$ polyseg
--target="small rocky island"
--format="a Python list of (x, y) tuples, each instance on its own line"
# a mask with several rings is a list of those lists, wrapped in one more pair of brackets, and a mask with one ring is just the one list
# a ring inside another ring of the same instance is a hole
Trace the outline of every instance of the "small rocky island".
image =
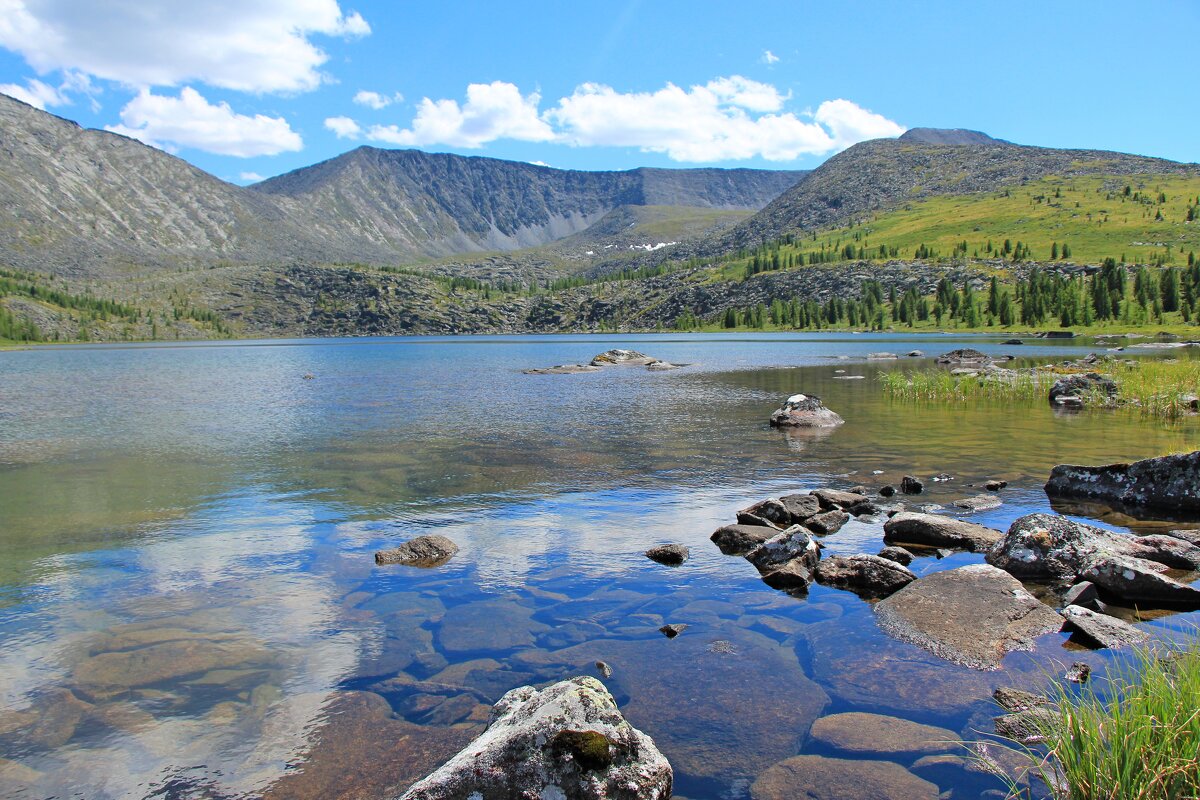
[(543, 368), (524, 370), (524, 374), (537, 375), (575, 374), (601, 371), (604, 367), (617, 366), (640, 366), (649, 371), (670, 371), (687, 365), (670, 363), (633, 350), (623, 349), (612, 349), (594, 356), (588, 364), (566, 364)]

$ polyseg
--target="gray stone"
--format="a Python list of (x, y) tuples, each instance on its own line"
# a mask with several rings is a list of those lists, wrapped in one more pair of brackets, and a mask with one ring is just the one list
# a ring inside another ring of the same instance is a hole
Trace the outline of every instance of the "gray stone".
[(1055, 382), (1049, 393), (1049, 402), (1053, 405), (1069, 405), (1082, 403), (1085, 397), (1097, 393), (1109, 397), (1115, 397), (1119, 389), (1113, 380), (1094, 372), (1064, 376)]
[(744, 555), (780, 532), (775, 528), (764, 526), (737, 524), (722, 527), (713, 533), (710, 538), (725, 555)]
[(998, 491), (1008, 486), (1008, 482), (1001, 480), (990, 480), (984, 483), (984, 488), (989, 491)]
[(1128, 464), (1123, 463), (1100, 466), (1059, 465), (1054, 468), (1045, 487), (1046, 494), (1053, 498), (1085, 499), (1115, 504), (1123, 507), (1155, 509), (1171, 512), (1200, 512), (1200, 450), (1189, 453), (1152, 458)]
[(679, 544), (666, 544), (651, 548), (644, 554), (650, 559), (658, 563), (670, 566), (677, 566), (682, 564), (688, 559), (690, 552), (686, 546)]
[(911, 583), (877, 604), (875, 610), (881, 628), (895, 637), (926, 649), (938, 656), (975, 669), (998, 669), (1006, 652), (1017, 649), (1031, 649), (1036, 637), (1061, 628), (1062, 617), (1034, 597), (1013, 577), (993, 567), (980, 564), (932, 574)]
[(887, 546), (880, 550), (878, 556), (895, 562), (902, 565), (906, 566), (910, 565), (915, 558), (914, 554), (902, 547), (898, 546)]
[(600, 367), (614, 365), (647, 366), (659, 360), (636, 351), (624, 349), (611, 349), (593, 357), (589, 365), (595, 367)]
[(779, 501), (790, 515), (789, 524), (801, 523), (808, 518), (822, 511), (819, 499), (811, 494), (792, 494), (781, 497)]
[(885, 597), (916, 580), (916, 576), (905, 566), (894, 561), (872, 555), (861, 554), (849, 556), (836, 556), (820, 561), (815, 570), (815, 579), (821, 584), (849, 590), (866, 597)]
[(759, 775), (750, 788), (751, 800), (859, 800), (864, 797), (873, 800), (939, 800), (939, 791), (936, 785), (916, 776), (898, 764), (888, 761), (855, 760), (839, 759), (813, 755), (801, 755), (784, 760)]
[(446, 537), (438, 535), (421, 535), (395, 548), (374, 553), (376, 564), (402, 564), (421, 567), (432, 567), (445, 563), (460, 550), (455, 543)]
[(1071, 586), (1064, 594), (1062, 598), (1062, 602), (1063, 606), (1077, 605), (1087, 607), (1092, 607), (1099, 599), (1098, 593), (1095, 585), (1088, 581), (1082, 581)]
[(604, 798), (667, 800), (671, 795), (673, 776), (670, 765), (649, 737), (626, 722), (607, 689), (593, 677), (575, 677), (540, 690), (527, 686), (511, 690), (494, 706), (487, 729), (467, 747), (426, 778), (413, 785), (401, 796), (403, 800), (462, 800), (471, 796), (493, 798), (564, 798), (568, 800), (600, 800)]
[(1064, 630), (1078, 632), (1088, 643), (1101, 648), (1115, 648), (1148, 642), (1150, 637), (1147, 633), (1125, 622), (1077, 605), (1069, 605), (1061, 611), (1065, 619)]
[(896, 543), (934, 547), (949, 547), (965, 549), (975, 552), (985, 552), (1003, 538), (1003, 534), (999, 531), (971, 522), (941, 515), (910, 512), (901, 512), (891, 517), (884, 525), (884, 541), (890, 544)]
[(810, 517), (803, 523), (806, 528), (820, 535), (827, 535), (837, 532), (850, 518), (849, 514), (840, 510), (830, 510)]
[(770, 416), (770, 424), (775, 427), (824, 428), (840, 426), (845, 421), (837, 414), (823, 405), (818, 397), (801, 394), (797, 394), (788, 398), (781, 407)]
[(994, 721), (996, 734), (1022, 745), (1038, 744), (1045, 741), (1047, 731), (1053, 728), (1059, 720), (1058, 713), (1048, 708), (1038, 707), (996, 717)]
[(843, 510), (869, 500), (865, 495), (855, 492), (825, 488), (815, 490), (810, 493), (818, 502), (822, 510)]
[(768, 571), (762, 573), (762, 581), (772, 588), (785, 591), (807, 590), (813, 579), (813, 569), (810, 559), (803, 557), (797, 557), (781, 565), (772, 568)]
[(744, 556), (763, 574), (776, 570), (786, 563), (798, 558), (811, 569), (815, 568), (816, 564), (820, 557), (819, 547), (809, 531), (802, 526), (796, 525), (766, 541)]
[(972, 512), (976, 512), (995, 509), (1002, 505), (1002, 501), (997, 496), (986, 494), (981, 494), (975, 496), (961, 499), (954, 502), (955, 506)]
[(524, 370), (524, 374), (531, 375), (547, 375), (570, 374), (576, 374), (600, 371), (600, 367), (596, 366), (580, 364), (565, 364), (544, 368), (540, 368)]
[(1167, 567), (1160, 563), (1141, 558), (1121, 555), (1099, 557), (1092, 561), (1080, 577), (1090, 581), (1107, 592), (1126, 600), (1192, 608), (1200, 608), (1200, 590), (1167, 574)]

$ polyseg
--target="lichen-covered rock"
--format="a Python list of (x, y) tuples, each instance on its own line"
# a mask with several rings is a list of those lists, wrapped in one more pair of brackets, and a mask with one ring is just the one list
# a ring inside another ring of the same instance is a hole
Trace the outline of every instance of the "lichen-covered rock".
[(1064, 376), (1055, 382), (1049, 393), (1049, 402), (1053, 405), (1069, 405), (1073, 401), (1080, 402), (1088, 395), (1098, 393), (1108, 397), (1114, 397), (1118, 391), (1116, 383), (1111, 379), (1094, 372)]
[(566, 800), (600, 800), (604, 798), (666, 800), (671, 796), (673, 770), (648, 736), (631, 726), (622, 716), (608, 690), (594, 677), (575, 677), (540, 690), (527, 686), (511, 690), (494, 706), (487, 730), (439, 769), (407, 790), (401, 800), (463, 800), (471, 796), (500, 800), (525, 800), (529, 798), (558, 798)]
[(797, 394), (788, 398), (780, 408), (773, 412), (770, 418), (770, 424), (775, 427), (824, 428), (835, 427), (844, 423), (843, 419), (837, 414), (823, 405), (817, 396)]
[(822, 561), (816, 566), (815, 577), (820, 584), (849, 590), (865, 597), (886, 597), (915, 580), (916, 576), (905, 565), (874, 555), (859, 554), (850, 556), (835, 556)]
[(412, 566), (428, 567), (442, 565), (458, 552), (459, 548), (452, 540), (440, 535), (421, 535), (393, 549), (375, 552), (375, 560), (377, 564), (404, 564)]
[(1132, 509), (1143, 508), (1178, 513), (1200, 513), (1200, 450), (1185, 454), (1169, 455), (1135, 462), (1095, 466), (1061, 465), (1054, 467), (1044, 489), (1051, 498), (1094, 500)]
[(974, 523), (941, 515), (910, 512), (901, 512), (888, 519), (884, 526), (884, 540), (889, 544), (897, 543), (930, 547), (948, 547), (965, 549), (975, 552), (985, 552), (1003, 538), (1002, 532)]
[(938, 656), (975, 669), (998, 669), (1005, 653), (1017, 649), (1031, 649), (1034, 638), (1061, 628), (1063, 619), (1054, 611), (1040, 602), (1010, 575), (985, 563), (931, 574), (909, 584), (876, 605), (875, 610), (881, 628), (895, 637), (926, 649)]

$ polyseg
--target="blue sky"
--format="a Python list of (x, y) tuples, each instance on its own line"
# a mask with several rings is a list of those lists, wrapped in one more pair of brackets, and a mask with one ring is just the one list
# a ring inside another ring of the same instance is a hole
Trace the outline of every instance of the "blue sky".
[(579, 169), (709, 166), (809, 168), (857, 141), (921, 126), (974, 128), (1018, 143), (1120, 150), (1189, 161), (1199, 160), (1200, 3), (1191, 0), (1131, 2), (753, 2), (618, 0), (604, 3), (464, 2), (425, 3), (378, 0), (214, 0), (185, 4), (172, 0), (0, 0), (0, 89), (87, 126), (116, 130), (162, 147), (221, 177), (242, 183), (317, 162), (363, 144), (491, 156)]

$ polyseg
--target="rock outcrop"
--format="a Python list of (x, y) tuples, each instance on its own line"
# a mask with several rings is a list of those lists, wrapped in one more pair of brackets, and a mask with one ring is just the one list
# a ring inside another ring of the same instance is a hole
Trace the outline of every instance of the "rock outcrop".
[(824, 406), (819, 397), (801, 394), (797, 394), (788, 398), (781, 407), (771, 414), (770, 423), (773, 427), (796, 428), (829, 428), (841, 425), (845, 422), (839, 415)]
[(608, 690), (594, 677), (576, 677), (539, 690), (526, 685), (506, 693), (494, 707), (486, 731), (431, 775), (411, 786), (400, 800), (461, 800), (472, 797), (506, 800), (530, 798), (556, 798), (568, 800), (643, 800), (667, 800), (671, 797), (673, 777), (671, 767), (648, 736), (631, 726), (621, 714)]
[(1135, 462), (1095, 466), (1061, 465), (1054, 467), (1044, 489), (1051, 498), (1091, 500), (1118, 505), (1124, 508), (1158, 510), (1175, 514), (1200, 515), (1200, 450), (1185, 454), (1169, 455)]

